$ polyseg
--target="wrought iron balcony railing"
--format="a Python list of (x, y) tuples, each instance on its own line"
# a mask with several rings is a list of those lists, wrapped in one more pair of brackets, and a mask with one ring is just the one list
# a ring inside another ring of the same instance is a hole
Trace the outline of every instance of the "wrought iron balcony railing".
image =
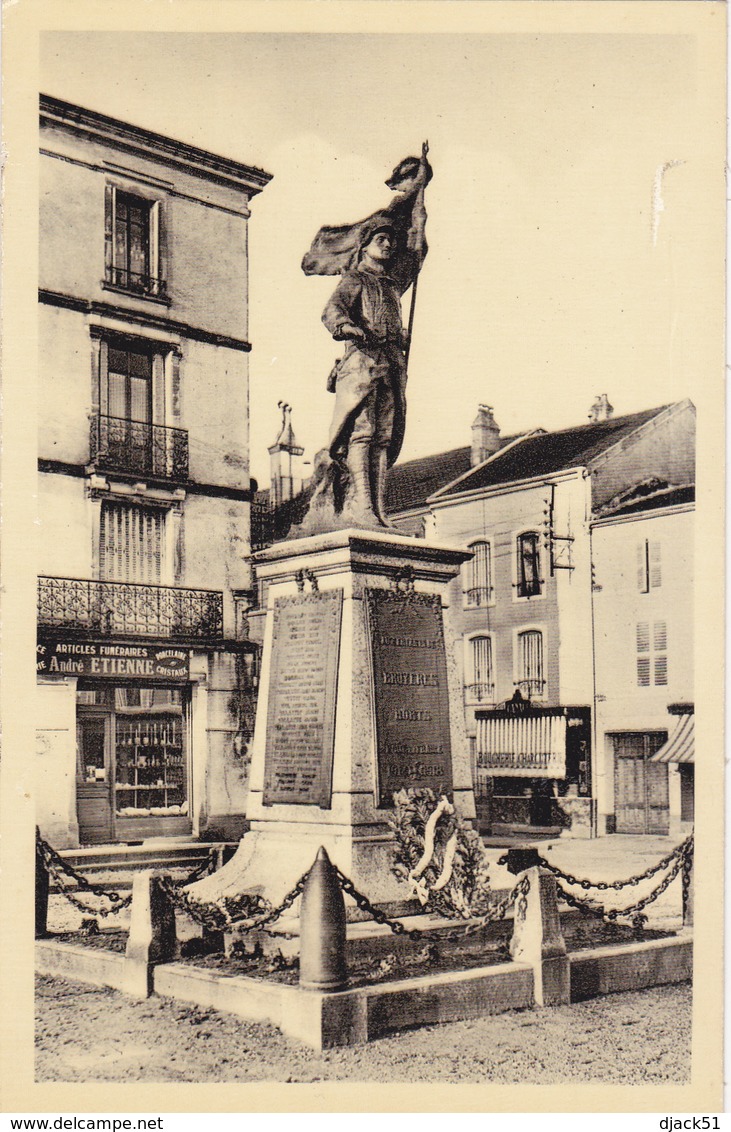
[(118, 267), (108, 267), (106, 273), (106, 281), (116, 287), (135, 293), (151, 297), (166, 298), (166, 281), (160, 278)]
[(492, 588), (483, 586), (469, 588), (463, 591), (464, 605), (471, 607), (478, 607), (488, 605), (492, 599)]
[(515, 682), (514, 686), (519, 689), (521, 693), (526, 699), (530, 699), (534, 697), (540, 697), (544, 694), (544, 690), (546, 683), (543, 679), (530, 678)]
[(493, 702), (495, 689), (493, 684), (481, 683), (470, 684), (465, 686), (465, 696), (468, 702), (473, 703)]
[(91, 461), (102, 470), (125, 472), (141, 475), (152, 475), (165, 479), (185, 482), (188, 477), (188, 434), (186, 430), (99, 414), (91, 423)]
[(214, 642), (223, 639), (223, 595), (220, 591), (189, 589), (142, 584), (49, 577), (39, 577), (38, 582), (38, 626), (73, 632), (156, 639), (196, 642)]

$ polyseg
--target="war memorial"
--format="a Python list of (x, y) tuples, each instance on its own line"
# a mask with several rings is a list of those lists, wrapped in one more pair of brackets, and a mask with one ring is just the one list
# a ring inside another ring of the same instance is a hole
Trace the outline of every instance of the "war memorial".
[[(322, 320), (343, 351), (327, 381), (335, 401), (327, 446), (319, 455), (308, 513), (287, 538), (252, 556), (266, 617), (246, 811), (249, 828), (231, 859), (208, 875), (177, 885), (153, 869), (136, 876), (131, 897), (110, 899), (109, 915), (131, 904), (131, 922), (125, 955), (80, 957), (80, 950), (44, 941), (49, 875), (58, 879), (60, 857), (38, 841), (37, 924), (39, 967), (48, 973), (68, 973), (142, 997), (155, 992), (271, 1022), (315, 1049), (367, 1041), (409, 1026), (466, 1018), (517, 1008), (559, 1005), (596, 994), (688, 979), (692, 969), (692, 835), (646, 877), (666, 872), (653, 893), (615, 911), (565, 892), (564, 882), (582, 883), (549, 867), (534, 849), (513, 848), (506, 856), (512, 887), (492, 890), (480, 839), (472, 828), (475, 806), (458, 671), (443, 613), (446, 589), (472, 552), (401, 534), (389, 526), (384, 507), (386, 473), (398, 457), (406, 425), (407, 366), (418, 278), (427, 253), (425, 195), (432, 174), (425, 142), (421, 156), (403, 160), (386, 183), (394, 193), (389, 205), (354, 225), (321, 228), (301, 265), (305, 273), (340, 276)], [(299, 982), (180, 963), (181, 937), (193, 934), (203, 947), (233, 957), (279, 955), (282, 970), (299, 970)], [(643, 908), (680, 873), (683, 881), (686, 927), (679, 934), (642, 938)], [(391, 952), (433, 946), (440, 961), (405, 976), (349, 979), (349, 964), (377, 966)], [(559, 894), (578, 917), (593, 915), (608, 932), (597, 937), (598, 948), (569, 957), (558, 910)], [(502, 924), (502, 949), (479, 961)], [(410, 315), (404, 328), (400, 298), (410, 291)]]

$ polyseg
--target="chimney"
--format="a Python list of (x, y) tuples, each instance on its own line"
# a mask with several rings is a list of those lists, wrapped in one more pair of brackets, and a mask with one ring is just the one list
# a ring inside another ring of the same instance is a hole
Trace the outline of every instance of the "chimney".
[(609, 420), (612, 416), (614, 411), (613, 407), (608, 400), (607, 394), (604, 393), (597, 396), (595, 401), (589, 410), (588, 419), (595, 423)]
[(497, 452), (500, 447), (500, 429), (492, 414), (492, 407), (480, 404), (478, 408), (478, 413), (472, 425), (471, 460), (472, 467), (484, 461), (490, 456)]

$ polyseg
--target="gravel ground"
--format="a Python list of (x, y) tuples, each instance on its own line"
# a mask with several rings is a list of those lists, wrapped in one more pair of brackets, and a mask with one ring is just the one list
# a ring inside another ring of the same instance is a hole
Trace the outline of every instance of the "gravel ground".
[(689, 984), (654, 988), (641, 992), (608, 996), (551, 1010), (513, 1011), (497, 1016), (412, 1030), (362, 1046), (318, 1054), (283, 1036), (276, 1028), (165, 998), (133, 1001), (113, 990), (96, 988), (68, 980), (39, 976), (37, 982), (37, 1081), (239, 1082), (268, 1080), (303, 1083), (322, 1081), (559, 1083), (599, 1081), (620, 1084), (685, 1083), (690, 1078), (691, 989)]

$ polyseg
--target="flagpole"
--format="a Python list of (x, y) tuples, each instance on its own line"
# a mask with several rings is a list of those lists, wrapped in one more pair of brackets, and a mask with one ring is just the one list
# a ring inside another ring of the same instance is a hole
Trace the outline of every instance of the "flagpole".
[[(410, 309), (407, 332), (408, 337), (404, 357), (405, 366), (407, 369), (409, 360), (413, 327), (414, 323), (415, 307), (418, 279), (418, 272), (412, 285)], [(429, 148), (428, 141), (424, 141), (422, 145), (422, 162), (425, 164)]]

